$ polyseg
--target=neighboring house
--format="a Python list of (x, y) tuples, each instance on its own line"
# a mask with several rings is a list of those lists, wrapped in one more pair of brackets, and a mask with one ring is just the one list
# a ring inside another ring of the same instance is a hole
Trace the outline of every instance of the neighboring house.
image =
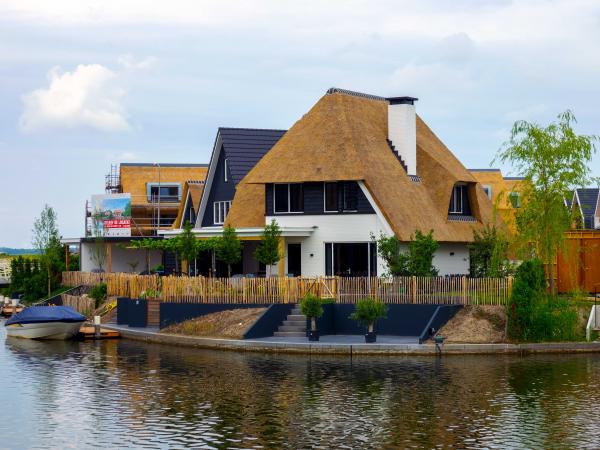
[(600, 200), (599, 195), (600, 189), (596, 188), (581, 188), (574, 191), (572, 200), (564, 202), (573, 209), (572, 210), (576, 215), (575, 224), (575, 228), (580, 229), (585, 229), (594, 230), (600, 228), (600, 218), (598, 214), (598, 203)]
[(506, 225), (512, 234), (516, 234), (516, 225), (515, 216), (522, 203), (522, 196), (524, 177), (504, 177), (499, 169), (468, 169), (474, 178), (480, 183), (484, 191), (494, 206), (495, 210)]
[(173, 225), (173, 228), (182, 228), (185, 223), (188, 222), (193, 225), (195, 224), (199, 209), (201, 197), (204, 189), (205, 180), (189, 180), (184, 183), (182, 198), (179, 207), (177, 217)]
[(265, 224), (275, 218), (282, 230), (281, 250), (284, 257), (278, 266), (279, 275), (289, 274), (307, 276), (331, 275), (344, 276), (382, 275), (386, 269), (370, 236), (395, 234), (403, 243), (410, 241), (416, 230), (433, 231), (434, 238), (441, 243), (433, 261), (441, 275), (469, 273), (468, 243), (473, 240), (473, 232), (493, 220), (492, 204), (478, 181), (458, 160), (415, 113), (415, 97), (384, 98), (331, 88), (289, 131), (277, 131), (220, 129), (212, 156), (195, 231), (201, 237), (220, 235), (225, 224), (234, 227), (245, 241), (243, 262), (236, 273), (255, 273), (263, 271), (254, 260), (253, 251)]
[[(131, 200), (131, 236), (107, 236), (103, 238), (104, 254), (103, 270), (110, 272), (140, 272), (162, 265), (166, 267), (174, 266), (161, 251), (153, 250), (148, 252), (131, 248), (130, 241), (145, 237), (157, 236), (158, 229), (174, 229), (179, 227), (180, 223), (176, 221), (180, 215), (189, 217), (195, 213), (208, 168), (206, 164), (121, 163), (119, 167), (113, 165), (105, 180), (105, 194), (130, 194)], [(81, 270), (86, 271), (98, 270), (98, 258), (93, 255), (98, 253), (98, 243), (93, 232), (93, 219), (89, 202), (86, 211), (86, 224), (85, 237), (79, 240), (80, 252)], [(120, 217), (124, 211), (112, 211), (113, 215)], [(74, 240), (64, 240), (75, 245)]]

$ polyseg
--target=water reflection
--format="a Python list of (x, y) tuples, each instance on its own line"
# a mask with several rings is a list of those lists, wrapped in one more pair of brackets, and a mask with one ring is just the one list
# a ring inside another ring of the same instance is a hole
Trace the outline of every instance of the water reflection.
[(35, 342), (7, 340), (0, 348), (0, 378), (7, 380), (0, 420), (4, 430), (1, 448), (184, 448), (209, 446), (215, 448), (400, 448), (564, 447), (597, 448), (600, 443), (600, 422), (595, 407), (600, 399), (596, 387), (600, 379), (599, 357), (592, 355), (509, 357), (489, 357), (483, 356), (435, 358), (397, 357), (376, 358), (314, 357), (219, 352), (141, 344), (129, 341), (71, 342)]

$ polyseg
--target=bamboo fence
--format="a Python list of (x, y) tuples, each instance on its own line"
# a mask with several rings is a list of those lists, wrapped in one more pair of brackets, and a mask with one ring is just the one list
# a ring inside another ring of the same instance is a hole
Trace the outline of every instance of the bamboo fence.
[(63, 306), (68, 306), (74, 309), (79, 312), (79, 313), (88, 317), (91, 317), (95, 309), (95, 300), (89, 297), (85, 296), (77, 296), (65, 294), (61, 294), (61, 298)]
[(156, 275), (145, 276), (125, 273), (103, 273), (63, 272), (63, 284), (72, 286), (85, 285), (92, 285), (102, 282), (107, 283), (108, 296), (137, 298), (149, 290), (159, 292), (162, 302), (187, 303), (250, 303), (254, 304), (295, 303), (308, 293), (340, 303), (354, 303), (359, 299), (367, 297), (377, 298), (391, 304), (447, 304), (478, 305), (502, 305), (507, 304), (512, 287), (512, 278), (426, 277), (396, 277), (390, 278), (368, 277), (349, 277), (281, 278), (277, 277), (265, 278), (217, 278), (174, 276), (160, 277)]

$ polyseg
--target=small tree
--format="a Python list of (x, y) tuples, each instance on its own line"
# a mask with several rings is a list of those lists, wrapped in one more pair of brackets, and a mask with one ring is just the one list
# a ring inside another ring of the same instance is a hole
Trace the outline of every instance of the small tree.
[(239, 239), (234, 227), (224, 227), (222, 236), (219, 239), (215, 250), (217, 259), (228, 265), (228, 277), (231, 277), (231, 265), (240, 261), (242, 257), (242, 243)]
[(278, 263), (282, 256), (279, 250), (279, 246), (281, 231), (276, 221), (273, 219), (270, 224), (266, 225), (261, 236), (261, 240), (255, 252), (255, 256), (259, 262), (265, 264), (267, 271), (267, 276), (271, 277), (271, 266)]
[(311, 331), (316, 331), (316, 319), (322, 316), (324, 312), (321, 299), (313, 294), (307, 293), (303, 298), (300, 303), (300, 307), (302, 314), (311, 320)]
[(357, 301), (354, 312), (349, 317), (349, 318), (365, 325), (367, 328), (368, 333), (373, 333), (375, 321), (387, 317), (388, 306), (379, 300), (370, 298), (365, 298)]
[(190, 267), (191, 263), (197, 256), (199, 252), (199, 247), (197, 244), (197, 240), (193, 233), (193, 227), (188, 220), (183, 226), (183, 230), (181, 234), (175, 238), (177, 245), (178, 252), (181, 256), (183, 261), (185, 261), (187, 265), (187, 273), (190, 274)]
[(371, 234), (371, 240), (376, 242), (377, 251), (386, 263), (390, 275), (395, 276), (410, 276), (408, 253), (401, 251), (401, 244), (399, 240), (395, 235), (387, 236), (381, 233), (377, 239), (374, 234)]
[(56, 248), (60, 248), (60, 241), (57, 223), (57, 217), (53, 208), (46, 204), (39, 217), (34, 222), (32, 243), (35, 249), (39, 252), (42, 263), (46, 269), (47, 279), (48, 296), (50, 296), (52, 289), (52, 269)]
[(107, 250), (105, 241), (104, 236), (104, 231), (99, 220), (93, 219), (93, 228), (92, 232), (94, 239), (94, 244), (91, 248), (90, 252), (90, 256), (91, 260), (95, 263), (100, 273), (104, 272), (104, 267), (107, 257)]
[(534, 259), (523, 262), (517, 270), (509, 302), (507, 314), (507, 333), (509, 338), (517, 340), (526, 340), (531, 337), (531, 333), (535, 320), (536, 310), (545, 298), (545, 290), (546, 284), (543, 265), (540, 260)]
[(433, 265), (433, 258), (436, 251), (439, 247), (438, 243), (433, 237), (433, 230), (430, 230), (428, 234), (424, 234), (419, 230), (417, 229), (414, 236), (409, 244), (409, 271), (412, 276), (437, 276), (438, 271)]
[(524, 199), (516, 215), (516, 222), (519, 240), (523, 247), (535, 242), (535, 253), (549, 269), (550, 290), (554, 292), (553, 260), (563, 241), (563, 234), (570, 228), (572, 221), (571, 216), (564, 204), (564, 199), (569, 198), (575, 188), (587, 185), (590, 181), (590, 164), (598, 136), (577, 135), (571, 126), (577, 121), (570, 110), (558, 115), (558, 123), (552, 123), (546, 127), (524, 121), (515, 121), (509, 139), (498, 153), (499, 161), (511, 163), (517, 170), (518, 174), (525, 178), (523, 195)]
[(469, 244), (470, 256), (470, 273), (472, 277), (502, 277), (507, 275), (508, 269), (506, 262), (508, 249), (508, 241), (497, 229), (495, 225), (487, 224), (481, 231), (475, 230), (473, 242)]

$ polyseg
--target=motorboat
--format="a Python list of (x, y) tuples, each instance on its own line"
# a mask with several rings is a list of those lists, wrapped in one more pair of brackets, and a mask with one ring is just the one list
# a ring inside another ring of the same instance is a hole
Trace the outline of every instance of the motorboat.
[(14, 315), (5, 322), (7, 336), (32, 339), (70, 339), (76, 336), (86, 319), (85, 317), (69, 307), (63, 306), (31, 306)]

